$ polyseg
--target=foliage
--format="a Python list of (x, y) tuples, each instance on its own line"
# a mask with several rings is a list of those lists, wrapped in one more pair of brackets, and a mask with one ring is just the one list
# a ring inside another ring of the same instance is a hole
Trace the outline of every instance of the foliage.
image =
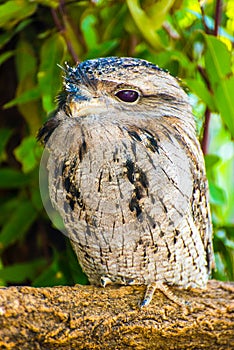
[(0, 3), (0, 40), (1, 96), (0, 163), (0, 189), (1, 193), (0, 206), (1, 215), (0, 248), (1, 253), (0, 268), (0, 280), (3, 285), (19, 283), (19, 284), (46, 285), (82, 283), (87, 282), (76, 263), (76, 259), (66, 239), (52, 225), (48, 219), (41, 202), (38, 183), (38, 170), (42, 150), (35, 137), (39, 128), (56, 105), (55, 98), (61, 87), (61, 70), (58, 65), (63, 65), (66, 60), (73, 65), (78, 60), (111, 55), (140, 57), (155, 63), (181, 78), (190, 95), (196, 119), (198, 131), (206, 158), (207, 173), (209, 179), (212, 213), (215, 237), (214, 242), (217, 269), (213, 276), (222, 280), (234, 280), (234, 147), (233, 143), (234, 131), (234, 69), (232, 53), (234, 23), (233, 0), (226, 0), (219, 6), (221, 2), (184, 0), (157, 1), (149, 0), (101, 0), (91, 1), (37, 0), (33, 1), (21, 0), (9, 0)]

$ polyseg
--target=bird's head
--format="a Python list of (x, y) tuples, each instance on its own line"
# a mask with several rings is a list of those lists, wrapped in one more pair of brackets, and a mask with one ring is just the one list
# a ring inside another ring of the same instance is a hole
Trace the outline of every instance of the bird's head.
[(139, 120), (143, 120), (149, 118), (155, 120), (156, 123), (159, 118), (163, 122), (165, 117), (167, 118), (173, 117), (172, 123), (179, 123), (185, 130), (192, 128), (194, 131), (194, 121), (188, 99), (187, 95), (180, 86), (177, 79), (164, 70), (153, 64), (145, 60), (127, 57), (109, 57), (87, 60), (74, 67), (67, 65), (63, 69), (65, 73), (64, 80), (64, 90), (58, 97), (58, 108), (53, 117), (48, 120), (39, 132), (38, 137), (46, 142), (54, 130), (64, 119), (71, 118), (97, 118), (104, 122), (108, 114), (108, 119), (118, 123), (134, 120), (138, 124)]
[(191, 112), (186, 93), (183, 90), (179, 85), (177, 80), (168, 73), (157, 66), (144, 60), (126, 57), (108, 57), (89, 60), (83, 62), (74, 67), (66, 66), (66, 73), (64, 83), (66, 98), (65, 104), (69, 108), (71, 117), (79, 117), (102, 113), (105, 114), (107, 110), (112, 113), (124, 112), (131, 113), (153, 113), (154, 117), (166, 115), (176, 116), (178, 113)]

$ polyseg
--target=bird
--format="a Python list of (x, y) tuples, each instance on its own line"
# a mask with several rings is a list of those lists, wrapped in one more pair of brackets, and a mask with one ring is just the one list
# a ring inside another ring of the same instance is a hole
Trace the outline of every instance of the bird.
[(197, 135), (194, 118), (188, 96), (182, 87), (179, 80), (167, 71), (150, 62), (142, 59), (129, 57), (104, 57), (87, 60), (72, 66), (65, 63), (62, 92), (58, 95), (58, 106), (54, 113), (39, 130), (38, 136), (48, 153), (47, 163), (49, 196), (52, 205), (62, 218), (66, 231), (81, 266), (91, 284), (104, 287), (109, 284), (116, 285), (146, 285), (145, 294), (140, 303), (141, 307), (148, 306), (152, 299), (155, 290), (159, 290), (178, 305), (184, 305), (170, 290), (170, 286), (176, 286), (183, 289), (194, 288), (206, 288), (214, 263), (212, 240), (212, 229), (207, 180), (203, 155)]

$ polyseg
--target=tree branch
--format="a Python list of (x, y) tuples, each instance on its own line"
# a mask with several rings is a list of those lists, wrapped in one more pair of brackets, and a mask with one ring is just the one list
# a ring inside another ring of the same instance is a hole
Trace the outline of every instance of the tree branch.
[(214, 32), (214, 36), (218, 36), (219, 27), (222, 13), (222, 0), (218, 0), (216, 1), (215, 16)]
[(203, 136), (201, 144), (202, 150), (204, 155), (206, 155), (208, 153), (209, 137), (209, 126), (210, 122), (211, 112), (209, 108), (206, 108), (205, 113), (205, 118), (204, 129)]
[(61, 34), (63, 36), (67, 46), (68, 51), (76, 64), (77, 63), (79, 62), (78, 57), (73, 47), (71, 42), (67, 36), (67, 33), (64, 18), (66, 17), (64, 0), (60, 0), (59, 5), (59, 14), (60, 12), (62, 22), (60, 21), (57, 13), (55, 9), (51, 9), (53, 20), (57, 29)]
[(138, 304), (144, 293), (145, 287), (109, 287), (105, 289), (92, 286), (56, 287), (50, 288), (12, 287), (0, 289), (0, 349), (9, 349), (122, 349), (220, 349), (234, 348), (234, 304), (233, 299), (234, 283), (225, 283), (211, 280), (206, 291), (196, 290), (181, 290), (175, 287), (171, 288), (176, 295), (190, 305), (190, 309), (185, 313), (180, 307), (169, 300), (157, 290), (152, 302), (148, 308), (139, 309)]
[[(205, 19), (205, 15), (203, 6), (200, 6), (202, 14), (202, 20), (203, 24), (206, 34), (213, 34), (214, 36), (218, 36), (219, 27), (222, 13), (222, 0), (216, 0), (215, 10), (214, 27), (213, 31), (212, 31), (207, 27)], [(209, 108), (207, 107), (205, 112), (204, 129), (202, 144), (202, 149), (204, 154), (208, 154), (208, 148), (209, 128), (211, 112)], [(208, 80), (204, 71), (202, 67), (198, 67), (198, 69), (204, 80), (210, 92), (212, 92), (212, 91), (209, 80)]]

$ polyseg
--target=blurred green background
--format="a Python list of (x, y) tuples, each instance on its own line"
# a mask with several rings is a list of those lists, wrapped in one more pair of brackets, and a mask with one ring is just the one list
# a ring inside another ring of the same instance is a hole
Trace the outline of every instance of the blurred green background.
[(62, 86), (62, 71), (58, 64), (63, 65), (65, 61), (72, 65), (81, 60), (112, 55), (144, 58), (170, 71), (173, 75), (181, 78), (184, 88), (188, 91), (194, 111), (198, 133), (205, 156), (210, 189), (210, 198), (214, 231), (214, 245), (217, 268), (212, 277), (222, 280), (234, 280), (234, 74), (233, 56), (234, 30), (234, 1), (157, 0), (74, 1), (38, 0), (33, 1), (21, 0), (0, 1), (0, 116), (0, 195), (0, 285), (19, 285), (47, 286), (88, 282), (78, 265), (67, 238), (55, 228), (48, 218), (41, 201), (38, 181), (39, 165), (43, 147), (36, 142), (36, 135), (39, 128), (56, 105), (55, 98)]

